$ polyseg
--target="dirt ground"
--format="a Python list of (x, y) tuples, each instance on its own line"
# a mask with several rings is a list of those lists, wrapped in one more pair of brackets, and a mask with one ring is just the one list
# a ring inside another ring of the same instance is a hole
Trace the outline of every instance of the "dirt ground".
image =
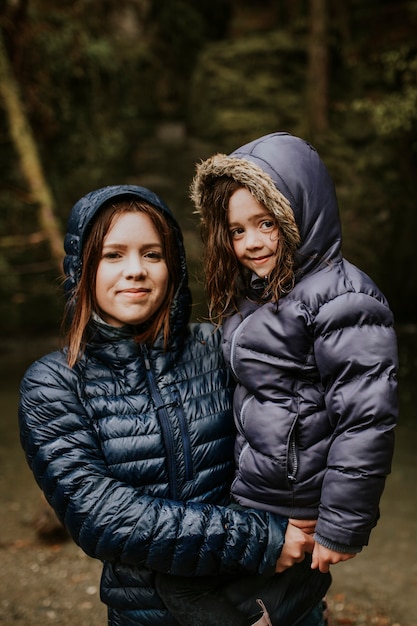
[[(16, 373), (10, 370), (10, 383), (2, 375), (0, 393), (1, 418), (0, 426), (0, 624), (7, 626), (44, 626), (56, 624), (60, 626), (105, 626), (107, 622), (106, 610), (99, 600), (100, 563), (86, 556), (70, 540), (59, 537), (45, 542), (37, 533), (45, 518), (43, 500), (25, 461), (19, 442), (17, 426), (17, 394)], [(333, 568), (334, 583), (328, 595), (334, 626), (417, 626), (417, 553), (415, 537), (417, 506), (415, 487), (417, 480), (415, 453), (417, 446), (417, 428), (402, 427), (398, 430), (396, 460), (383, 498), (381, 520), (373, 534), (370, 546), (356, 558)]]
[[(58, 624), (62, 626), (104, 626), (107, 622), (105, 607), (100, 603), (98, 592), (101, 565), (86, 556), (69, 540), (60, 540), (49, 543), (39, 540), (32, 521), (24, 518), (22, 508), (10, 502), (7, 514), (9, 529), (8, 535), (9, 540), (0, 542), (1, 573), (0, 578), (0, 624), (21, 626), (44, 626), (48, 624)], [(369, 625), (386, 626), (403, 626), (393, 620), (380, 609), (365, 602), (356, 603), (355, 598), (342, 593), (330, 593), (328, 598), (333, 617), (334, 626), (344, 625), (359, 626)], [(2, 523), (2, 536), (5, 529)]]
[[(6, 512), (7, 530), (2, 522), (2, 535), (8, 539), (0, 544), (1, 571), (0, 578), (0, 624), (21, 626), (44, 626), (48, 624), (58, 624), (62, 626), (104, 626), (107, 622), (105, 607), (100, 602), (98, 592), (101, 564), (86, 556), (69, 540), (60, 540), (49, 543), (39, 540), (32, 520), (26, 517), (28, 508), (20, 506), (15, 502), (10, 502)], [(380, 608), (363, 599), (359, 602), (353, 595), (331, 591), (328, 598), (333, 617), (334, 626), (346, 625), (357, 626), (375, 625), (380, 626), (404, 626), (395, 621)], [(38, 502), (38, 509), (43, 508)]]

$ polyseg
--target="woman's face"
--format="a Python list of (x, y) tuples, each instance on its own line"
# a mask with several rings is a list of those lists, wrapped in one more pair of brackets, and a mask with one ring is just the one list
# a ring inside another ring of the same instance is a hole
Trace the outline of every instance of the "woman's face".
[(238, 262), (262, 278), (267, 277), (275, 267), (279, 233), (278, 228), (271, 213), (261, 204), (256, 200), (246, 188), (239, 188), (230, 196), (227, 215), (229, 230), (234, 251)]
[(169, 277), (161, 239), (149, 216), (141, 212), (128, 212), (120, 215), (114, 220), (104, 240), (96, 277), (96, 300), (99, 308), (98, 312), (104, 321), (114, 326), (122, 326), (126, 324), (137, 325), (144, 323), (159, 309), (167, 294)]

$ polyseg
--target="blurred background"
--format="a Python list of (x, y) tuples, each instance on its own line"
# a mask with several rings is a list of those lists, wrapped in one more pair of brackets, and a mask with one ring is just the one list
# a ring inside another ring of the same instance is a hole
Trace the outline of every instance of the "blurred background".
[[(58, 345), (63, 302), (61, 291), (62, 240), (70, 207), (81, 195), (100, 186), (127, 182), (150, 187), (168, 201), (184, 230), (195, 306), (194, 319), (204, 317), (205, 309), (200, 267), (201, 251), (197, 222), (187, 194), (196, 162), (218, 151), (227, 152), (263, 134), (283, 129), (314, 143), (335, 181), (342, 219), (344, 256), (371, 275), (388, 297), (396, 317), (401, 359), (400, 378), (401, 419), (393, 471), (382, 504), (382, 516), (367, 552), (336, 570), (331, 600), (337, 624), (417, 625), (417, 603), (411, 590), (417, 584), (417, 552), (414, 541), (417, 498), (415, 494), (417, 430), (415, 423), (417, 352), (417, 0), (0, 0), (0, 400), (2, 408), (0, 427), (0, 493), (2, 536), (0, 545), (7, 567), (0, 568), (0, 622), (34, 626), (46, 623), (101, 625), (105, 620), (97, 598), (98, 568), (60, 542), (45, 547), (37, 531), (35, 510), (40, 497), (28, 472), (18, 441), (16, 418), (19, 380), (29, 362)], [(87, 599), (63, 600), (60, 594), (65, 551), (69, 552), (82, 586), (87, 565), (94, 569)]]
[(61, 290), (57, 276), (67, 215), (72, 204), (84, 193), (103, 185), (126, 182), (148, 185), (163, 196), (174, 209), (186, 232), (192, 273), (196, 272), (200, 255), (199, 240), (187, 195), (196, 161), (216, 151), (229, 151), (263, 134), (282, 129), (310, 140), (318, 149), (336, 182), (343, 223), (345, 256), (371, 274), (389, 298), (398, 322), (414, 322), (417, 316), (417, 256), (415, 252), (417, 225), (417, 0), (409, 0), (85, 0), (1, 0), (0, 86), (0, 333), (34, 334), (57, 328), (61, 314)]

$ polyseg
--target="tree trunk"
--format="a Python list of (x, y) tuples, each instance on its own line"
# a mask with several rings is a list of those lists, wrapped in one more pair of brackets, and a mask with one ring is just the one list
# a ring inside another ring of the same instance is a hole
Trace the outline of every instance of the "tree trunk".
[(27, 183), (32, 201), (38, 206), (38, 218), (40, 225), (50, 245), (52, 256), (60, 272), (62, 271), (63, 249), (63, 237), (58, 221), (54, 212), (54, 203), (52, 195), (44, 175), (40, 158), (30, 125), (27, 118), (19, 93), (19, 89), (13, 73), (3, 41), (2, 34), (0, 29), (0, 97), (2, 98), (8, 121), (10, 134), (20, 162), (21, 171)]
[(311, 132), (313, 137), (325, 131), (328, 126), (328, 27), (327, 0), (310, 0), (310, 33), (308, 49), (307, 101), (309, 123)]

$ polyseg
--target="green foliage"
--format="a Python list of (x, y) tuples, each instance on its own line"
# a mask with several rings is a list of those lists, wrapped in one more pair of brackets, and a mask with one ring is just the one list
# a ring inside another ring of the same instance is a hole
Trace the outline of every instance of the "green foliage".
[(243, 39), (231, 40), (206, 46), (196, 68), (191, 87), (189, 115), (190, 125), (196, 135), (206, 139), (215, 139), (225, 148), (276, 129), (287, 129), (299, 134), (303, 134), (304, 103), (303, 102), (306, 53), (302, 43), (283, 32), (275, 31), (261, 35), (248, 36)]
[[(28, 13), (9, 35), (11, 58), (31, 125), (36, 137), (47, 179), (53, 190), (59, 215), (64, 225), (72, 202), (89, 189), (116, 181), (125, 174), (126, 165), (141, 136), (148, 133), (158, 115), (152, 83), (155, 71), (151, 51), (140, 37), (122, 45), (119, 34), (111, 24), (111, 16), (91, 12), (91, 2), (55, 3), (36, 0), (28, 3)], [(57, 273), (51, 264), (49, 246), (37, 245), (2, 249), (3, 262), (0, 268), (0, 284), (2, 332), (11, 332), (30, 326), (34, 328), (57, 328), (62, 312)], [(0, 161), (4, 174), (0, 191), (0, 213), (5, 235), (24, 235), (37, 231), (36, 210), (29, 202), (11, 142), (4, 141)], [(7, 126), (1, 110), (0, 125), (3, 138), (7, 137)]]
[(414, 320), (416, 313), (415, 299), (417, 268), (417, 258), (415, 254), (415, 234), (417, 230), (417, 213), (415, 207), (417, 191), (417, 49), (414, 41), (393, 47), (388, 43), (386, 48), (371, 56), (368, 62), (350, 69), (352, 81), (356, 84), (356, 90), (351, 100), (346, 98), (342, 115), (339, 114), (339, 129), (343, 140), (356, 151), (349, 162), (353, 168), (349, 173), (349, 182), (342, 184), (342, 216), (345, 222), (345, 251), (381, 285), (399, 319)]
[(380, 78), (378, 93), (372, 99), (364, 98), (354, 101), (353, 109), (357, 111), (364, 111), (370, 114), (371, 119), (378, 134), (384, 136), (417, 131), (417, 49), (412, 45), (404, 45), (404, 46), (384, 52), (381, 56), (374, 59), (373, 68), (377, 71)]
[(43, 161), (58, 195), (66, 196), (68, 192), (65, 177), (61, 195), (60, 184), (64, 172), (70, 175), (71, 184), (77, 186), (82, 179), (87, 186), (98, 184), (113, 170), (117, 176), (121, 170), (121, 161), (129, 158), (139, 139), (153, 123), (157, 110), (152, 84), (154, 73), (153, 59), (148, 48), (140, 38), (129, 41), (129, 45), (122, 45), (116, 33), (110, 34), (104, 29), (100, 32), (90, 28), (86, 9), (71, 20), (67, 10), (59, 6), (47, 14), (39, 12), (34, 14), (22, 46), (22, 52), (26, 60), (20, 77), (34, 129), (43, 148)]

